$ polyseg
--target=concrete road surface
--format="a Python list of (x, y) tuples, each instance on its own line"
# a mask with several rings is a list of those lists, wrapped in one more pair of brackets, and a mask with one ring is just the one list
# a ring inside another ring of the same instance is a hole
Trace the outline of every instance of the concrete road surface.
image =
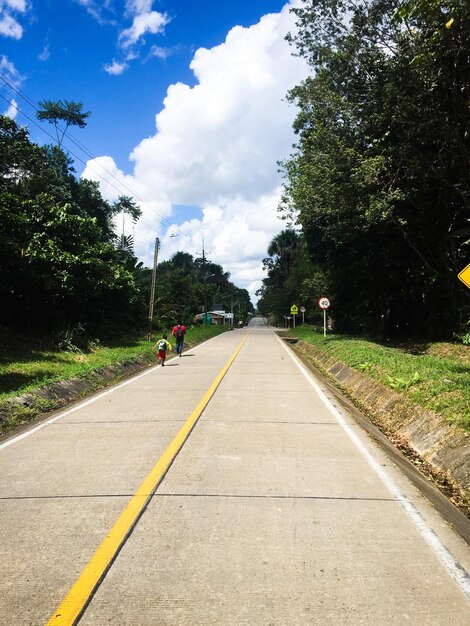
[(350, 625), (470, 625), (470, 550), (344, 410), (338, 408), (282, 341), (258, 318), (246, 329), (231, 331), (189, 352), (92, 398), (21, 436), (0, 443), (0, 624), (6, 626), (78, 623), (85, 625), (225, 625), (282, 626), (315, 624)]

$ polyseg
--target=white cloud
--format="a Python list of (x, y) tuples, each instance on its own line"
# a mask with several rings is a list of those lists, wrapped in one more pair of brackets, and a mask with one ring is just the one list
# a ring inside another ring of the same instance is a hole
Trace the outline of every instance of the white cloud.
[(38, 56), (38, 60), (45, 62), (46, 61), (50, 58), (50, 46), (49, 42), (46, 41), (41, 52)]
[(2, 4), (5, 5), (11, 9), (14, 10), (21, 12), (25, 12), (27, 7), (27, 1), (25, 0), (5, 0), (2, 2), (0, 2), (0, 9)]
[[(23, 78), (17, 70), (12, 62), (4, 55), (0, 55), (0, 72), (4, 75), (6, 80), (10, 85), (6, 84), (2, 81), (0, 84), (0, 92), (5, 92), (5, 97), (9, 97), (11, 93), (9, 86), (13, 86), (15, 88), (19, 88), (23, 80)], [(19, 112), (17, 108), (18, 104), (16, 100), (12, 98), (7, 109), (7, 110), (2, 114), (14, 120)]]
[[(132, 24), (127, 28), (122, 29), (119, 34), (117, 43), (122, 61), (115, 61), (105, 67), (106, 71), (111, 74), (117, 75), (121, 73), (129, 67), (129, 63), (139, 57), (146, 42), (146, 36), (150, 34), (154, 36), (163, 32), (165, 27), (170, 20), (166, 14), (155, 11), (152, 11), (153, 0), (126, 0), (125, 6), (124, 17), (132, 19)], [(148, 60), (154, 57), (165, 59), (169, 55), (169, 51), (157, 46), (153, 46), (144, 60)], [(94, 2), (94, 0), (78, 0), (79, 2), (88, 4)]]
[(104, 70), (109, 74), (112, 75), (119, 75), (121, 74), (128, 69), (128, 64), (126, 63), (120, 63), (114, 60), (113, 61), (113, 62), (104, 66)]
[(14, 39), (18, 40), (22, 38), (23, 33), (23, 29), (19, 22), (15, 19), (9, 14), (0, 14), (0, 35)]
[[(16, 88), (20, 87), (22, 82), (24, 79), (15, 67), (13, 63), (4, 55), (0, 55), (0, 70), (4, 75), (10, 84)], [(0, 84), (0, 90), (4, 89), (9, 91), (8, 87), (2, 81)]]
[(23, 13), (26, 11), (28, 4), (27, 0), (0, 0), (0, 11), (7, 10), (15, 11)]
[(137, 15), (150, 12), (153, 4), (153, 0), (126, 0), (126, 15)]
[[(277, 208), (281, 191), (281, 180), (276, 161), (289, 156), (294, 138), (291, 124), (297, 111), (285, 102), (286, 92), (307, 77), (308, 69), (304, 60), (292, 56), (292, 50), (284, 39), (287, 32), (294, 30), (296, 21), (287, 4), (281, 13), (267, 15), (250, 28), (235, 27), (228, 34), (225, 43), (210, 49), (198, 49), (190, 65), (198, 81), (194, 87), (179, 83), (169, 86), (162, 111), (156, 115), (156, 134), (142, 140), (131, 155), (135, 171), (125, 179), (129, 188), (138, 189), (144, 214), (136, 229), (137, 243), (144, 238), (149, 240), (157, 234), (163, 238), (162, 258), (166, 258), (180, 248), (195, 254), (201, 250), (201, 239), (203, 235), (207, 249), (212, 251), (211, 259), (229, 271), (235, 284), (250, 289), (253, 294), (263, 277), (261, 264), (270, 240), (285, 225), (278, 218)], [(203, 208), (200, 219), (192, 219), (177, 226), (186, 237), (165, 238), (156, 211), (168, 217), (172, 204), (197, 205)], [(150, 266), (152, 261), (150, 248), (137, 245), (137, 251)], [(108, 166), (117, 169), (111, 158)], [(89, 167), (83, 175), (90, 176)]]
[(30, 7), (30, 2), (27, 0), (0, 0), (0, 35), (18, 40), (22, 38), (23, 34), (23, 28), (14, 14), (16, 13), (25, 14)]
[(114, 12), (112, 0), (74, 0), (80, 5), (86, 8), (88, 14), (92, 16), (100, 25), (115, 25), (116, 21), (114, 17)]
[(172, 52), (173, 51), (169, 48), (163, 48), (159, 46), (153, 45), (155, 46), (152, 46), (147, 56), (147, 60), (150, 58), (155, 57), (164, 60), (168, 58)]
[(163, 32), (165, 26), (169, 21), (167, 15), (154, 11), (151, 12), (136, 15), (133, 20), (132, 26), (124, 30), (120, 33), (119, 40), (120, 45), (125, 49), (129, 48), (138, 42), (146, 33), (155, 34)]
[(17, 101), (14, 99), (12, 99), (8, 108), (3, 114), (5, 116), (10, 118), (14, 120), (16, 117), (18, 112), (17, 105)]
[[(230, 272), (232, 281), (239, 287), (247, 288), (252, 294), (260, 287), (262, 278), (261, 261), (266, 255), (266, 250), (271, 240), (284, 226), (276, 213), (281, 194), (281, 188), (277, 187), (271, 193), (263, 195), (251, 202), (240, 196), (232, 199), (223, 204), (219, 203), (207, 205), (202, 211), (202, 218), (191, 220), (167, 229), (162, 239), (162, 258), (169, 258), (177, 251), (183, 249), (195, 255), (200, 255), (203, 236), (210, 260), (222, 265), (226, 271)], [(176, 238), (169, 237), (174, 233), (182, 233), (186, 238), (180, 236)], [(136, 229), (143, 234), (145, 231), (139, 224)]]

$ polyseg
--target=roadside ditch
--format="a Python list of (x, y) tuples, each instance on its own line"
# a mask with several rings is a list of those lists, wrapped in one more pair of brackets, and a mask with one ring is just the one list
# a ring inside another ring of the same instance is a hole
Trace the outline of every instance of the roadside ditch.
[[(470, 434), (464, 430), (447, 422), (442, 416), (421, 408), (398, 393), (376, 382), (361, 372), (331, 358), (311, 344), (280, 332), (280, 337), (285, 340), (304, 363), (325, 381), (329, 381), (336, 391), (336, 396), (348, 408), (355, 407), (359, 410), (358, 414), (384, 435), (397, 451), (406, 457), (427, 481), (429, 481), (442, 492), (453, 506), (470, 519)], [(373, 437), (375, 433), (366, 427)]]

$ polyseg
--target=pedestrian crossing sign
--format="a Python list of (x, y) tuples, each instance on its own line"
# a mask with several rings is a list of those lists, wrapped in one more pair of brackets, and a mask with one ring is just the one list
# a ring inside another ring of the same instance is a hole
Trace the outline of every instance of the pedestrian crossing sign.
[(293, 304), (295, 305), (292, 305), (290, 311), (292, 315), (297, 315), (299, 310), (297, 305)]

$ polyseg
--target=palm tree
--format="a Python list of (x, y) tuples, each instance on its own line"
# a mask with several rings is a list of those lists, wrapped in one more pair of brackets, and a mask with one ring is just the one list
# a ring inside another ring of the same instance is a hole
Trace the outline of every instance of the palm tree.
[(134, 250), (134, 240), (132, 235), (126, 235), (123, 233), (117, 238), (116, 249), (123, 251), (129, 254), (133, 254)]
[(192, 255), (188, 253), (182, 251), (175, 253), (171, 259), (171, 262), (174, 268), (183, 270), (186, 274), (190, 275), (195, 273), (195, 269), (194, 260)]
[(274, 258), (276, 262), (284, 273), (286, 278), (289, 276), (294, 256), (296, 251), (301, 245), (301, 237), (300, 233), (290, 228), (288, 228), (277, 234), (272, 240), (267, 250), (269, 256)]

